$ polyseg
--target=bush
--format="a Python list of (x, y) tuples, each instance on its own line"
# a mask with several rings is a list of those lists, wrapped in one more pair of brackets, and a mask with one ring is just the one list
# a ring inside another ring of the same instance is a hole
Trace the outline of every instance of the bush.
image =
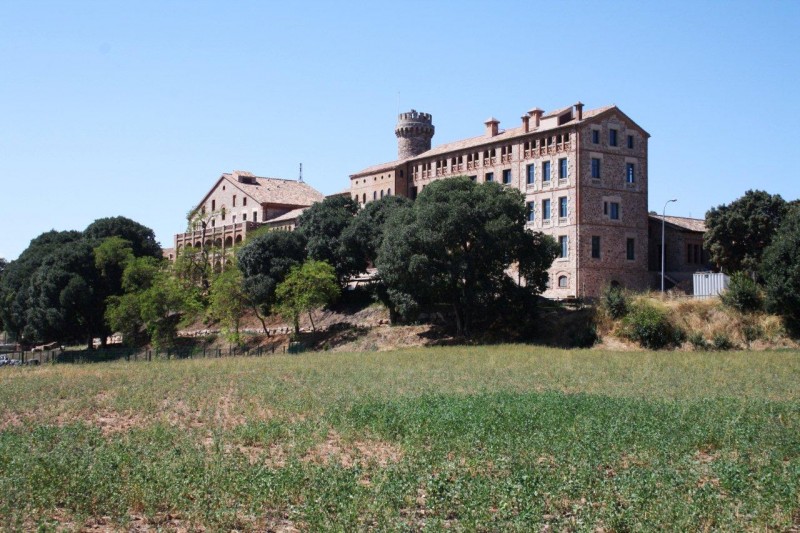
[(614, 319), (619, 319), (624, 317), (628, 312), (628, 305), (627, 298), (623, 290), (618, 286), (609, 286), (603, 290), (601, 297), (601, 306), (608, 315)]
[(731, 276), (728, 288), (721, 296), (723, 304), (744, 313), (752, 313), (763, 309), (763, 299), (760, 287), (745, 272), (736, 272)]
[(735, 348), (735, 346), (728, 336), (723, 333), (719, 333), (713, 336), (712, 345), (715, 350), (724, 351), (730, 350)]
[(695, 350), (707, 350), (708, 344), (701, 332), (695, 332), (688, 336), (689, 341), (692, 345)]
[(650, 304), (644, 302), (633, 307), (623, 322), (623, 333), (630, 339), (638, 343), (643, 347), (649, 349), (659, 349), (681, 343), (684, 337), (683, 331), (672, 325), (668, 319), (666, 312)]

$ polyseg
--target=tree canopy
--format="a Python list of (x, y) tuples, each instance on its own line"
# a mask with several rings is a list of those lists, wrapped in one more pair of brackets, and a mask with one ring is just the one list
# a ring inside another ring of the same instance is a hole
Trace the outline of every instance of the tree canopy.
[(237, 251), (236, 258), (237, 267), (242, 273), (243, 293), (261, 321), (265, 332), (267, 331), (263, 317), (271, 314), (275, 301), (275, 291), (279, 283), (283, 281), (293, 267), (301, 265), (306, 257), (306, 238), (301, 234), (296, 232), (270, 231), (265, 233), (261, 233), (250, 239)]
[(97, 219), (86, 228), (83, 233), (85, 238), (100, 242), (109, 237), (119, 237), (129, 242), (134, 256), (138, 257), (147, 256), (158, 258), (162, 257), (162, 250), (155, 238), (153, 230), (135, 221), (125, 217), (117, 216)]
[(784, 316), (787, 325), (795, 335), (800, 333), (800, 207), (793, 207), (785, 217), (783, 222), (776, 232), (771, 243), (764, 251), (761, 269), (761, 274), (764, 280), (768, 306), (770, 310)]
[(551, 237), (525, 230), (525, 200), (520, 192), (494, 183), (477, 184), (465, 176), (432, 182), (422, 191), (410, 209), (399, 210), (388, 219), (382, 244), (377, 259), (377, 266), (381, 277), (389, 288), (389, 296), (401, 310), (408, 310), (422, 303), (444, 303), (450, 305), (455, 315), (457, 333), (469, 334), (476, 311), (494, 302), (504, 291), (509, 280), (507, 271), (514, 263), (527, 282), (524, 286), (529, 293), (538, 293), (545, 289), (547, 270), (556, 256), (557, 246)]
[(299, 334), (299, 316), (303, 313), (308, 313), (313, 329), (314, 325), (312, 311), (334, 301), (340, 295), (340, 290), (333, 267), (324, 261), (307, 260), (302, 266), (292, 268), (284, 281), (278, 285), (276, 292), (279, 312), (284, 316), (292, 320), (295, 334)]
[(366, 204), (355, 216), (348, 227), (343, 231), (342, 238), (343, 245), (349, 254), (361, 256), (369, 263), (374, 265), (383, 240), (386, 221), (397, 210), (410, 208), (412, 204), (411, 200), (398, 196), (385, 196), (380, 199)]
[(324, 261), (333, 266), (340, 283), (344, 283), (349, 277), (365, 270), (367, 261), (359, 254), (353, 255), (342, 239), (343, 234), (353, 220), (359, 209), (357, 202), (348, 196), (332, 196), (326, 198), (321, 202), (316, 203), (304, 211), (298, 220), (296, 231), (304, 235), (307, 240), (306, 248), (309, 258), (319, 261)]
[(160, 258), (161, 252), (151, 230), (129, 219), (122, 217), (95, 220), (84, 232), (70, 231), (49, 231), (35, 238), (17, 260), (9, 263), (0, 281), (0, 316), (8, 332), (24, 342), (35, 343), (55, 340), (64, 342), (85, 341), (90, 345), (93, 337), (104, 339), (110, 331), (104, 318), (106, 299), (123, 291), (122, 282), (123, 271), (130, 258), (142, 255)]
[(711, 260), (722, 270), (729, 273), (744, 271), (752, 274), (758, 271), (763, 252), (770, 243), (787, 210), (787, 204), (780, 195), (771, 195), (765, 191), (749, 190), (743, 196), (727, 205), (723, 204), (708, 211), (706, 217), (705, 248), (709, 250)]

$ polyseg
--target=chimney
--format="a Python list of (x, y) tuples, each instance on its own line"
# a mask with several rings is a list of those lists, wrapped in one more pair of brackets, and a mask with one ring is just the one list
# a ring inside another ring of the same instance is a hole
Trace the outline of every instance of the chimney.
[(530, 116), (526, 114), (521, 117), (522, 121), (523, 129), (524, 132), (529, 132), (529, 122)]
[(498, 133), (499, 125), (499, 121), (493, 117), (491, 117), (484, 122), (486, 126), (486, 135), (490, 137), (495, 137)]
[(579, 102), (575, 104), (574, 109), (575, 107), (576, 120), (581, 121), (583, 118), (583, 105), (579, 100)]
[(534, 118), (534, 122), (533, 127), (535, 129), (539, 127), (540, 125), (541, 118), (543, 114), (543, 110), (542, 110), (538, 108), (532, 108), (528, 113), (530, 116)]

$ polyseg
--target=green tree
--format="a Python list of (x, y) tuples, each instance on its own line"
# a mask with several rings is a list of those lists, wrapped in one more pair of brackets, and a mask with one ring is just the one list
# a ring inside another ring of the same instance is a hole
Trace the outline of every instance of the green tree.
[(748, 190), (745, 195), (727, 205), (721, 205), (708, 211), (706, 215), (706, 231), (704, 237), (704, 247), (709, 250), (711, 259), (719, 269), (729, 273), (745, 271), (752, 276), (758, 271), (763, 252), (770, 243), (787, 210), (787, 204), (780, 195), (771, 195), (765, 191)]
[(327, 262), (334, 267), (338, 279), (341, 284), (345, 284), (349, 277), (365, 270), (366, 266), (366, 259), (360, 254), (352, 254), (342, 239), (344, 232), (352, 222), (359, 208), (357, 203), (349, 197), (341, 196), (330, 196), (305, 210), (298, 220), (296, 231), (305, 236), (307, 240), (306, 248), (310, 259)]
[(119, 237), (129, 242), (134, 256), (150, 256), (156, 258), (162, 257), (162, 250), (155, 238), (153, 230), (137, 222), (125, 217), (120, 216), (97, 219), (83, 231), (83, 236), (88, 239), (100, 242), (109, 237)]
[(768, 309), (783, 316), (787, 326), (794, 335), (800, 334), (800, 207), (794, 207), (789, 212), (778, 229), (771, 243), (764, 252), (761, 273), (765, 283), (766, 301)]
[(547, 270), (557, 254), (557, 246), (552, 238), (525, 230), (525, 200), (520, 192), (494, 183), (477, 184), (465, 176), (432, 182), (419, 195), (410, 210), (399, 210), (388, 219), (377, 262), (380, 277), (387, 285), (390, 298), (394, 301), (401, 313), (406, 313), (421, 304), (440, 303), (449, 305), (454, 311), (457, 333), (469, 335), (475, 310), (484, 310), (507, 292), (509, 278), (506, 272), (515, 263), (525, 288), (531, 295), (543, 291), (547, 280)]
[(189, 291), (163, 262), (150, 257), (134, 258), (129, 262), (123, 274), (123, 286), (125, 293), (120, 296), (113, 296), (109, 298), (105, 316), (113, 330), (121, 332), (126, 343), (131, 344), (140, 344), (149, 340), (152, 345), (158, 348), (172, 346), (177, 338), (177, 328), (183, 318), (195, 316), (203, 309), (197, 288)]
[(264, 332), (268, 334), (265, 317), (270, 315), (276, 302), (275, 289), (285, 278), (293, 267), (301, 265), (306, 258), (306, 238), (301, 234), (296, 232), (270, 231), (253, 236), (236, 253), (236, 265), (243, 275), (242, 287), (247, 300), (261, 322)]
[(240, 331), (241, 320), (245, 310), (251, 306), (243, 289), (243, 277), (241, 271), (233, 266), (228, 266), (212, 280), (210, 290), (210, 299), (209, 312), (211, 317), (219, 321), (228, 340), (235, 344), (240, 344), (241, 340)]
[(313, 328), (315, 328), (313, 320), (312, 311), (333, 302), (340, 295), (340, 288), (337, 282), (335, 270), (331, 265), (323, 261), (307, 260), (302, 266), (292, 268), (286, 279), (277, 286), (276, 293), (278, 303), (277, 307), (280, 314), (293, 322), (295, 335), (299, 334), (299, 318), (302, 313), (308, 313)]
[(342, 240), (343, 244), (350, 254), (361, 256), (369, 263), (374, 265), (384, 236), (386, 222), (393, 213), (400, 209), (409, 209), (413, 204), (408, 198), (397, 196), (386, 196), (378, 200), (370, 202), (353, 217), (350, 224), (342, 233)]

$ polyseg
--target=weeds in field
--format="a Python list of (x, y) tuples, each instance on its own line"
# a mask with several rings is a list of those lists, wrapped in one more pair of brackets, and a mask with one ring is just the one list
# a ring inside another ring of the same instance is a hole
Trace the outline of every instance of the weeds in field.
[[(213, 530), (324, 529), (541, 529), (694, 529), (703, 524), (722, 530), (791, 528), (800, 484), (800, 359), (796, 352), (619, 353), (549, 350), (520, 346), (420, 349), (379, 353), (47, 367), (0, 372), (0, 418), (0, 529), (78, 529), (94, 525), (123, 528), (191, 529), (202, 526)], [(113, 421), (133, 421), (109, 432)]]

